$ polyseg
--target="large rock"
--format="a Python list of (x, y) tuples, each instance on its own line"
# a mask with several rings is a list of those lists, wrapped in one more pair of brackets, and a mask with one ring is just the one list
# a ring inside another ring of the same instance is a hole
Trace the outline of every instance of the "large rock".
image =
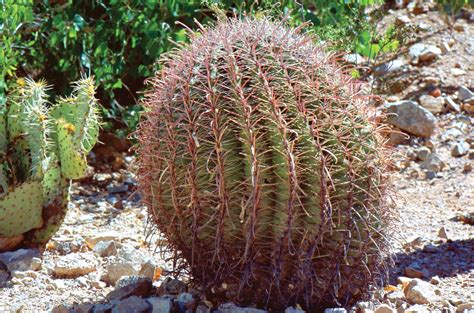
[(416, 278), (411, 281), (405, 289), (405, 295), (408, 301), (413, 304), (429, 304), (435, 301), (437, 301), (437, 297), (433, 288), (431, 284), (422, 280)]
[(53, 271), (56, 276), (63, 277), (73, 278), (77, 277), (82, 276), (95, 271), (99, 265), (99, 261), (98, 260), (93, 253), (89, 252), (83, 253), (74, 253), (62, 256), (57, 260), (53, 267)]
[(405, 100), (403, 101), (395, 102), (386, 105), (387, 118), (387, 122), (407, 132), (416, 136), (428, 138), (433, 134), (437, 121), (434, 115), (426, 109), (419, 105), (414, 101)]
[(4, 263), (10, 272), (15, 271), (27, 271), (33, 269), (34, 265), (34, 261), (41, 255), (38, 249), (19, 249), (15, 251), (0, 253), (0, 261)]

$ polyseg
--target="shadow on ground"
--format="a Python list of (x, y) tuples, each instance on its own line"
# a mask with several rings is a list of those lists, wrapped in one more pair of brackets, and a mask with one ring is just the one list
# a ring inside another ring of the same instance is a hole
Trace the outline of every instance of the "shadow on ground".
[(428, 244), (421, 249), (406, 253), (398, 253), (393, 256), (396, 265), (390, 274), (391, 280), (395, 280), (399, 276), (406, 276), (405, 271), (406, 268), (412, 268), (420, 270), (424, 274), (423, 278), (429, 279), (434, 276), (445, 277), (451, 277), (474, 270), (474, 239), (468, 239), (453, 241), (449, 240), (439, 245)]

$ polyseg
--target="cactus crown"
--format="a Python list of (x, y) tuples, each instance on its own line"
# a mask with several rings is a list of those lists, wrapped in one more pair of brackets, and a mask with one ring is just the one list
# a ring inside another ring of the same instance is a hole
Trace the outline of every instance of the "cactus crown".
[(191, 43), (172, 52), (164, 60), (163, 70), (152, 80), (145, 104), (147, 110), (138, 132), (139, 144), (139, 177), (144, 197), (159, 228), (164, 234), (177, 259), (185, 259), (196, 281), (208, 288), (210, 298), (224, 297), (243, 304), (254, 303), (279, 310), (288, 305), (299, 303), (310, 310), (329, 304), (347, 304), (366, 296), (367, 289), (383, 273), (386, 242), (383, 236), (390, 214), (385, 198), (387, 161), (377, 126), (370, 122), (364, 104), (360, 84), (351, 79), (333, 57), (314, 44), (311, 37), (266, 18), (220, 20), (213, 28), (202, 28), (198, 34), (192, 34)]

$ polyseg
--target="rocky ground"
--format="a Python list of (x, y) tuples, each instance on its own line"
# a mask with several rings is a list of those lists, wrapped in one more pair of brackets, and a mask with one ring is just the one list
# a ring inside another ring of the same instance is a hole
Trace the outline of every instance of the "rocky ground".
[[(399, 216), (391, 240), (395, 264), (390, 281), (383, 289), (374, 292), (372, 301), (359, 303), (353, 309), (359, 312), (474, 312), (474, 86), (474, 14), (465, 11), (457, 20), (448, 21), (429, 2), (417, 6), (410, 4), (389, 14), (383, 23), (411, 24), (418, 27), (412, 43), (389, 61), (380, 63), (372, 69), (374, 84), (383, 94), (383, 103), (376, 109), (398, 114), (389, 116), (388, 121), (394, 128), (390, 136), (395, 164), (392, 179), (396, 193), (395, 200)], [(172, 279), (168, 272), (173, 266), (166, 261), (166, 252), (157, 253), (162, 244), (160, 238), (147, 223), (146, 209), (139, 204), (139, 195), (133, 192), (136, 182), (130, 170), (133, 165), (133, 157), (118, 154), (110, 167), (106, 167), (90, 174), (88, 178), (73, 185), (70, 210), (62, 227), (42, 255), (36, 250), (21, 250), (0, 254), (0, 312), (69, 312), (128, 312), (169, 312), (173, 309), (184, 313), (196, 307), (198, 312), (209, 312), (208, 303), (196, 301), (183, 282)], [(238, 309), (230, 303), (220, 307), (220, 312), (262, 312), (252, 308)], [(346, 311), (340, 308), (325, 310), (333, 313)], [(300, 312), (296, 308), (286, 312)]]

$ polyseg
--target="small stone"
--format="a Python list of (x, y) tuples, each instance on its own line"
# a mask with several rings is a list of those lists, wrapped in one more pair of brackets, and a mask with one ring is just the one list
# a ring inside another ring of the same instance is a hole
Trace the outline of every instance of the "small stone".
[(444, 54), (449, 52), (451, 49), (451, 48), (448, 42), (443, 42), (440, 47), (441, 50)]
[(411, 59), (418, 60), (418, 59), (422, 52), (423, 51), (425, 50), (427, 46), (425, 44), (421, 43), (416, 43), (410, 47), (408, 53)]
[(154, 297), (150, 298), (144, 299), (150, 304), (152, 312), (150, 313), (170, 313), (173, 307), (172, 301), (170, 298), (160, 297)]
[(463, 141), (459, 141), (461, 142), (456, 143), (454, 147), (453, 147), (451, 151), (451, 155), (455, 157), (460, 157), (466, 155), (469, 151), (470, 146), (467, 142)]
[(444, 112), (444, 110), (445, 100), (441, 97), (435, 97), (431, 95), (422, 95), (419, 99), (421, 106), (422, 106), (432, 113), (435, 114)]
[(440, 56), (442, 53), (441, 49), (433, 45), (429, 45), (423, 50), (421, 52), (419, 56), (419, 60), (423, 62), (428, 62), (433, 60)]
[(431, 151), (432, 150), (425, 146), (424, 146), (415, 150), (415, 152), (416, 158), (423, 161), (427, 159), (431, 152)]
[(34, 258), (40, 258), (40, 253), (38, 249), (19, 249), (15, 251), (13, 251), (0, 253), (0, 261), (4, 263), (10, 272), (15, 271), (26, 271), (32, 269), (32, 263)]
[(414, 268), (408, 267), (406, 267), (404, 273), (405, 275), (410, 278), (423, 278), (424, 276), (423, 272), (420, 270)]
[(100, 241), (95, 244), (95, 245), (93, 249), (94, 252), (98, 254), (102, 257), (106, 257), (114, 255), (118, 254), (117, 253), (117, 246), (115, 242), (116, 241)]
[(439, 285), (441, 281), (439, 277), (440, 276), (434, 276), (430, 279), (430, 283), (434, 285)]
[(466, 74), (467, 72), (465, 70), (458, 68), (451, 68), (450, 70), (452, 75), (458, 77), (456, 76), (461, 76)]
[(411, 22), (410, 18), (406, 15), (400, 15), (402, 16), (397, 16), (395, 22), (395, 24), (400, 25), (407, 25), (411, 23)]
[(61, 256), (56, 262), (53, 267), (53, 271), (56, 276), (72, 278), (82, 276), (95, 271), (99, 264), (99, 262), (92, 252), (87, 252), (85, 253), (75, 253), (69, 254), (65, 256)]
[(345, 61), (349, 63), (351, 63), (356, 65), (360, 65), (364, 64), (367, 60), (362, 56), (358, 54), (354, 53), (352, 54), (348, 54), (344, 56)]
[(120, 235), (118, 232), (114, 231), (108, 231), (110, 232), (105, 232), (98, 235), (90, 236), (85, 238), (86, 243), (89, 248), (93, 249), (96, 244), (100, 241), (114, 241), (119, 242), (120, 240)]
[(449, 96), (448, 95), (445, 99), (445, 104), (448, 110), (454, 111), (458, 113), (462, 111), (461, 110), (460, 106), (452, 100), (453, 99)]
[(65, 306), (61, 304), (57, 306), (56, 306), (52, 309), (51, 313), (69, 313), (69, 309)]
[(426, 307), (422, 305), (417, 304), (412, 306), (411, 306), (403, 312), (406, 313), (428, 313), (430, 312)]
[(464, 86), (460, 86), (458, 90), (458, 100), (460, 101), (464, 101), (471, 98), (474, 98), (474, 93), (468, 88)]
[(152, 289), (152, 282), (150, 278), (144, 277), (140, 277), (132, 276), (128, 284), (124, 286), (118, 285), (111, 293), (107, 294), (106, 299), (110, 301), (113, 300), (121, 300), (128, 297), (133, 296), (138, 296), (145, 297), (149, 295)]
[[(473, 104), (469, 103), (463, 103), (461, 108), (463, 108), (461, 109), (469, 114), (474, 115), (474, 102)], [(470, 98), (473, 99), (474, 101), (474, 98)]]
[(434, 89), (434, 90), (430, 92), (430, 95), (436, 98), (441, 96), (442, 94), (440, 89), (438, 88)]
[(394, 291), (389, 293), (385, 296), (390, 302), (395, 303), (399, 300), (404, 300), (405, 298), (405, 296), (403, 292), (404, 291), (398, 290)]
[(117, 305), (112, 309), (112, 313), (137, 313), (148, 312), (150, 305), (148, 302), (141, 298), (136, 296), (132, 296), (123, 300)]
[(428, 138), (433, 134), (437, 123), (436, 117), (429, 111), (416, 103), (417, 102), (404, 100), (386, 105), (387, 115), (387, 121), (388, 123), (416, 136)]
[(466, 27), (465, 23), (459, 20), (453, 25), (455, 26), (453, 26), (456, 31), (460, 32), (464, 32)]
[(437, 154), (433, 153), (432, 153), (420, 164), (420, 168), (432, 172), (439, 172), (443, 170), (444, 169), (446, 165), (442, 159)]
[(401, 70), (405, 65), (406, 67), (407, 63), (404, 59), (395, 59), (382, 64), (374, 68), (373, 69), (373, 74), (376, 76), (380, 76), (395, 72)]
[(415, 277), (408, 285), (404, 290), (406, 298), (410, 303), (415, 304), (428, 304), (433, 302), (437, 300), (437, 297), (432, 287), (429, 283), (419, 279)]
[(374, 313), (397, 313), (397, 311), (388, 305), (386, 304), (380, 304), (374, 311)]
[(438, 232), (438, 236), (439, 238), (447, 240), (448, 238), (448, 237), (445, 227), (441, 227)]
[(472, 313), (472, 312), (474, 309), (474, 302), (468, 302), (470, 303), (465, 303), (459, 304), (456, 308), (456, 313)]

